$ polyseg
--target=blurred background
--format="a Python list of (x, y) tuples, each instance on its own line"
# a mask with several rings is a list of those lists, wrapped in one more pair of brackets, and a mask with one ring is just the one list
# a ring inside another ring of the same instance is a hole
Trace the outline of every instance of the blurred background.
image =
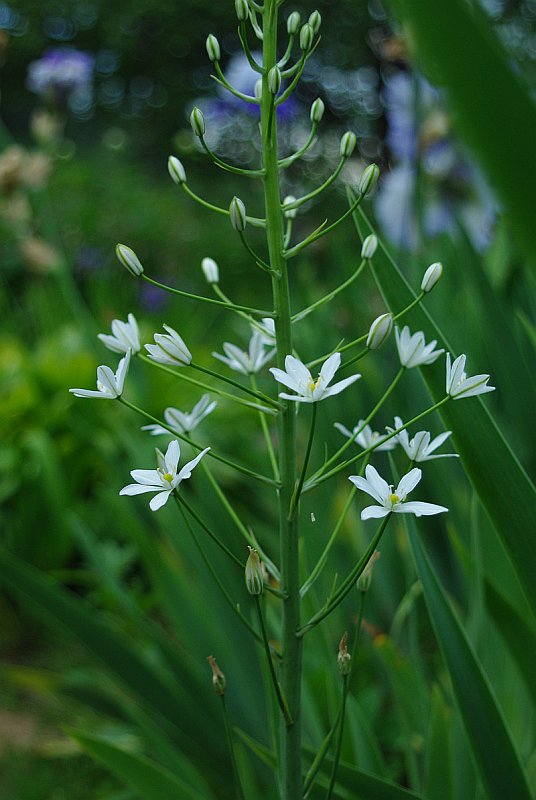
[[(214, 650), (225, 672), (235, 670), (230, 692), (238, 722), (261, 739), (263, 727), (260, 660), (229, 612), (221, 611), (216, 588), (191, 587), (191, 571), (205, 568), (171, 508), (153, 515), (141, 504), (116, 497), (131, 468), (151, 464), (155, 445), (126, 408), (74, 399), (68, 387), (93, 387), (96, 364), (112, 363), (95, 334), (133, 311), (147, 342), (164, 321), (178, 329), (200, 361), (214, 367), (211, 355), (226, 339), (246, 347), (249, 331), (233, 318), (175, 298), (128, 275), (114, 260), (118, 240), (134, 248), (151, 277), (186, 291), (204, 292), (200, 261), (207, 255), (218, 261), (223, 288), (236, 302), (270, 308), (269, 286), (252, 280), (248, 257), (226, 219), (196, 206), (167, 176), (168, 155), (181, 158), (195, 193), (224, 208), (237, 193), (254, 216), (263, 213), (257, 188), (213, 167), (197, 144), (187, 122), (192, 106), (199, 105), (207, 121), (207, 142), (222, 158), (247, 167), (258, 164), (257, 118), (246, 105), (223, 93), (211, 78), (204, 39), (213, 32), (222, 44), (222, 68), (233, 84), (251, 92), (255, 80), (238, 46), (233, 2), (215, 2), (28, 0), (0, 5), (0, 381), (0, 490), (3, 545), (28, 567), (28, 591), (0, 590), (0, 796), (8, 800), (117, 800), (138, 797), (86, 756), (64, 728), (98, 731), (107, 740), (138, 754), (159, 747), (157, 724), (167, 705), (150, 697), (151, 711), (127, 707), (143, 681), (107, 663), (105, 632), (91, 626), (90, 607), (155, 674), (192, 687), (175, 698), (178, 713), (193, 714), (192, 703), (211, 710), (182, 728), (166, 720), (166, 733), (189, 758), (210, 753), (212, 762), (203, 780), (192, 766), (188, 781), (217, 786), (227, 767), (204, 657)], [(519, 388), (533, 383), (534, 278), (511, 234), (511, 221), (460, 135), (443, 93), (418, 70), (405, 31), (390, 7), (376, 0), (319, 0), (323, 38), (295, 95), (280, 108), (281, 152), (290, 153), (308, 137), (310, 103), (319, 96), (327, 106), (318, 141), (305, 158), (285, 174), (284, 193), (300, 196), (322, 182), (338, 164), (340, 135), (350, 128), (359, 142), (339, 184), (295, 222), (298, 237), (346, 208), (345, 185), (354, 185), (366, 164), (378, 162), (383, 178), (365, 210), (414, 288), (429, 263), (443, 261), (445, 279), (426, 303), (457, 352), (468, 352), (472, 371), (491, 373), (499, 390), (489, 403), (524, 467), (534, 474), (531, 394)], [(369, 612), (356, 715), (367, 735), (354, 731), (352, 743), (364, 764), (411, 786), (411, 765), (421, 758), (421, 726), (413, 706), (398, 712), (392, 702), (392, 685), (399, 702), (438, 661), (410, 567), (398, 568), (408, 549), (400, 532), (385, 545), (376, 592)], [(489, 535), (488, 568), (503, 580), (503, 552), (461, 469), (450, 462), (434, 463), (430, 487), (445, 486), (455, 508), (435, 545), (445, 581), (463, 609), (471, 608), (466, 555), (475, 547), (465, 522), (478, 516), (480, 535)], [(385, 306), (371, 278), (299, 327), (296, 349), (309, 359), (324, 351), (327, 325), (333, 343), (362, 334)], [(334, 287), (358, 265), (360, 243), (349, 222), (296, 260), (292, 281), (298, 310)], [(536, 1), (486, 0), (482, 7), (488, 24), (533, 95), (536, 87)], [(203, 437), (222, 452), (237, 452), (248, 441), (244, 460), (255, 467), (263, 446), (255, 417), (223, 403), (204, 424)], [(353, 427), (396, 368), (392, 346), (363, 368), (363, 408), (352, 409), (337, 397), (326, 411), (319, 438), (339, 447), (334, 421)], [(129, 398), (158, 417), (168, 404), (190, 409), (200, 395), (136, 364), (129, 378)], [(324, 674), (341, 631), (318, 634), (305, 712), (319, 727), (336, 698)], [(271, 497), (256, 488), (246, 493), (239, 478), (221, 469), (224, 490), (273, 550)], [(306, 501), (312, 537), (320, 530), (318, 553), (346, 497), (344, 481)], [(82, 604), (71, 615), (41, 594), (32, 567), (47, 572)], [(379, 429), (427, 397), (416, 376), (378, 422)], [(334, 561), (342, 566), (361, 543), (357, 508), (344, 530)], [(212, 520), (221, 519), (218, 501), (202, 478), (190, 491)], [(416, 642), (429, 647), (427, 664), (414, 664)], [(305, 19), (314, 7), (284, 5), (285, 16), (297, 8)], [(512, 718), (522, 727), (522, 688)], [(243, 545), (232, 525), (225, 535), (237, 548)], [(394, 718), (393, 736), (374, 730)], [(202, 631), (196, 623), (200, 601), (207, 619)], [(266, 791), (267, 778), (261, 769), (255, 785)], [(507, 689), (506, 669), (498, 679), (498, 692)], [(214, 796), (231, 797), (221, 786)], [(381, 753), (370, 744), (378, 736)]]

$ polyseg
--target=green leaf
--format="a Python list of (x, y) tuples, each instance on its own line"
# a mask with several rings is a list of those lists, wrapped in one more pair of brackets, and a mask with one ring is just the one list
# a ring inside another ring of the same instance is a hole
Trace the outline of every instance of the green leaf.
[(462, 717), (470, 746), (489, 800), (503, 800), (507, 797), (519, 800), (530, 800), (531, 796), (521, 764), (500, 709), (497, 704), (491, 687), (452, 607), (412, 526), (408, 526), (410, 530), (410, 542), (417, 569), (422, 583), (425, 599), (432, 624), (451, 678), (454, 695)]
[(426, 793), (430, 800), (451, 800), (453, 796), (453, 788), (452, 783), (455, 770), (452, 753), (451, 729), (452, 725), (452, 709), (448, 707), (438, 687), (434, 686), (432, 694), (432, 702), (429, 729), (427, 737), (424, 788)]
[(534, 141), (536, 126), (536, 105), (525, 81), (511, 65), (511, 59), (500, 43), (488, 18), (478, 4), (454, 0), (435, 0), (431, 14), (429, 0), (395, 0), (395, 6), (410, 29), (410, 38), (431, 80), (446, 90), (449, 106), (455, 114), (457, 126), (473, 150), (493, 187), (502, 199), (514, 235), (536, 267), (536, 241), (534, 235), (533, 190), (536, 185), (536, 163)]
[[(447, 428), (453, 431), (453, 438), (465, 469), (499, 535), (515, 569), (528, 601), (536, 616), (536, 548), (534, 544), (533, 529), (536, 512), (536, 489), (505, 439), (487, 407), (489, 401), (475, 397), (450, 402), (443, 406), (440, 412)], [(408, 305), (417, 296), (383, 246), (378, 249), (373, 261), (374, 275), (388, 307), (395, 313)], [(404, 322), (413, 330), (425, 330), (428, 338), (435, 337), (449, 350), (448, 340), (421, 303), (404, 316)], [(421, 372), (435, 402), (445, 397), (444, 369), (442, 363), (425, 367)], [(362, 211), (356, 222), (361, 238), (374, 231)], [(480, 366), (469, 361), (469, 372), (480, 373)]]
[(101, 762), (114, 774), (137, 792), (141, 800), (201, 800), (207, 800), (207, 795), (198, 792), (176, 776), (156, 763), (141, 755), (124, 750), (101, 738), (77, 732), (69, 732), (72, 737), (97, 760)]

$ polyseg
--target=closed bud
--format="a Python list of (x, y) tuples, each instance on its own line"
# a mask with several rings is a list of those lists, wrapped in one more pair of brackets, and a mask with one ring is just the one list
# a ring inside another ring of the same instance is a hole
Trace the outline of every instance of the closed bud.
[(443, 268), (441, 262), (435, 262), (428, 267), (423, 277), (421, 284), (421, 290), (427, 293), (430, 292), (442, 276)]
[(311, 13), (311, 14), (308, 20), (308, 23), (312, 28), (315, 35), (318, 34), (321, 24), (321, 16), (317, 9)]
[(340, 640), (338, 654), (338, 665), (339, 671), (342, 676), (348, 676), (351, 670), (351, 655), (348, 653), (347, 646), (348, 635), (346, 631)]
[(204, 116), (202, 112), (198, 107), (194, 107), (190, 115), (190, 124), (194, 135), (200, 138), (204, 136), (206, 128)]
[(393, 327), (393, 316), (389, 313), (385, 313), (376, 318), (370, 327), (366, 342), (366, 345), (371, 351), (379, 348), (389, 336)]
[(258, 552), (254, 549), (248, 546), (249, 554), (245, 567), (245, 581), (248, 592), (252, 595), (259, 595), (263, 593), (263, 577), (262, 568)]
[(324, 114), (325, 108), (323, 101), (319, 97), (312, 103), (310, 111), (310, 116), (311, 122), (318, 124), (322, 119)]
[(289, 219), (293, 219), (296, 217), (298, 210), (297, 208), (289, 208), (288, 210), (284, 207), (292, 204), (296, 202), (296, 197), (292, 196), (293, 195), (289, 195), (284, 198), (283, 203), (283, 211), (285, 218)]
[(361, 253), (361, 257), (364, 259), (371, 259), (375, 253), (378, 245), (378, 241), (376, 236), (373, 234), (368, 235), (363, 242)]
[(214, 284), (219, 282), (219, 269), (217, 264), (212, 258), (206, 257), (202, 259), (201, 266), (205, 278), (209, 284)]
[(236, 231), (241, 232), (245, 230), (246, 226), (246, 210), (243, 202), (239, 198), (235, 196), (232, 200), (229, 207), (230, 220), (233, 227)]
[(290, 15), (287, 20), (287, 31), (289, 35), (295, 35), (299, 28), (301, 19), (300, 15), (297, 11), (293, 11)]
[(168, 159), (168, 171), (171, 177), (176, 184), (182, 184), (187, 182), (185, 170), (183, 165), (181, 161), (177, 158), (171, 155)]
[(366, 565), (363, 571), (357, 580), (357, 586), (358, 590), (362, 592), (366, 592), (370, 588), (373, 566), (380, 556), (380, 551), (374, 551)]
[(346, 131), (343, 135), (341, 139), (340, 146), (340, 154), (341, 158), (349, 158), (352, 154), (356, 146), (357, 140), (355, 133), (351, 131)]
[(121, 263), (130, 273), (136, 277), (138, 277), (144, 273), (144, 269), (135, 252), (129, 247), (123, 244), (116, 244), (116, 254), (118, 259)]
[(310, 24), (307, 23), (302, 26), (300, 33), (300, 49), (305, 52), (308, 52), (311, 48), (313, 44), (314, 38), (314, 33), (313, 29)]
[(211, 33), (206, 40), (206, 49), (209, 60), (214, 63), (219, 61), (221, 56), (220, 46), (217, 38)]
[(364, 196), (370, 193), (375, 187), (378, 181), (380, 173), (379, 167), (375, 164), (370, 164), (364, 171), (360, 179), (358, 187), (358, 191)]
[(236, 15), (239, 21), (243, 22), (247, 20), (249, 15), (249, 9), (247, 0), (235, 0), (235, 7)]
[(258, 79), (255, 83), (254, 90), (254, 95), (257, 101), (260, 102), (262, 98), (262, 79)]
[(274, 66), (273, 68), (269, 70), (267, 79), (268, 83), (268, 87), (271, 94), (275, 96), (278, 93), (281, 86), (281, 73), (278, 67)]
[(215, 692), (220, 696), (224, 695), (226, 688), (226, 680), (225, 676), (220, 669), (215, 660), (213, 656), (208, 656), (207, 659), (212, 670), (212, 681)]

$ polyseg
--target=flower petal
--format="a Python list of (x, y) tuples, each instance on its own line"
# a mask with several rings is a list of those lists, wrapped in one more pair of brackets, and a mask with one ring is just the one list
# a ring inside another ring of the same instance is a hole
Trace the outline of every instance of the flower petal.
[(160, 508), (166, 503), (170, 496), (172, 492), (171, 490), (167, 491), (163, 491), (154, 496), (150, 501), (149, 505), (152, 511), (156, 511)]
[(374, 506), (369, 506), (362, 510), (361, 515), (361, 520), (366, 520), (372, 518), (382, 518), (388, 515), (392, 511), (383, 506)]
[(176, 475), (180, 456), (180, 445), (177, 439), (173, 439), (168, 446), (164, 458), (166, 470), (173, 475)]
[(431, 515), (449, 511), (446, 507), (430, 503), (418, 501), (414, 501), (406, 503), (398, 503), (393, 508), (394, 513), (411, 513), (418, 517)]
[(207, 447), (202, 451), (193, 459), (185, 464), (180, 471), (177, 476), (177, 483), (185, 479), (190, 478), (192, 471), (202, 458), (211, 448)]
[(130, 472), (131, 476), (137, 483), (155, 486), (161, 488), (162, 484), (162, 479), (160, 473), (156, 470), (151, 470), (135, 469)]
[(408, 473), (401, 478), (395, 491), (395, 494), (402, 498), (404, 498), (412, 491), (422, 478), (422, 471), (418, 468), (415, 467)]
[(278, 368), (270, 368), (269, 372), (270, 371), (277, 382), (282, 384), (295, 391), (298, 392), (300, 391), (300, 386), (296, 380), (286, 372)]
[(341, 359), (341, 354), (337, 352), (331, 355), (323, 364), (320, 371), (319, 376), (322, 380), (321, 382), (326, 386), (329, 384), (340, 365)]
[(391, 488), (372, 465), (368, 465), (365, 469), (365, 476), (373, 490), (376, 492), (377, 499), (382, 503), (386, 501), (390, 496), (391, 492)]
[(119, 493), (121, 495), (126, 495), (131, 496), (149, 492), (154, 492), (161, 491), (161, 486), (143, 485), (137, 483), (133, 484), (130, 484), (121, 489)]
[(361, 377), (360, 373), (354, 375), (340, 381), (332, 386), (327, 388), (322, 394), (322, 397), (326, 397), (338, 394), (342, 391), (348, 386), (353, 383)]

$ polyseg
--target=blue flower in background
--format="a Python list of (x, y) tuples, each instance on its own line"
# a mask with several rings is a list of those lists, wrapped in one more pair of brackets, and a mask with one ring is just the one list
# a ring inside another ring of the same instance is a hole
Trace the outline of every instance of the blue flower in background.
[(443, 233), (455, 234), (463, 227), (476, 249), (483, 250), (489, 244), (497, 210), (496, 204), (479, 171), (452, 138), (448, 116), (442, 106), (440, 93), (421, 77), (413, 77), (404, 71), (386, 78), (383, 99), (386, 110), (387, 129), (386, 143), (396, 164), (384, 178), (376, 198), (376, 215), (386, 235), (398, 246), (410, 250), (416, 250), (419, 245), (419, 235), (434, 237)]
[(27, 83), (28, 88), (45, 99), (63, 107), (74, 94), (85, 95), (91, 92), (94, 67), (94, 58), (89, 54), (69, 47), (53, 48), (46, 51), (41, 59), (31, 62), (28, 68)]

